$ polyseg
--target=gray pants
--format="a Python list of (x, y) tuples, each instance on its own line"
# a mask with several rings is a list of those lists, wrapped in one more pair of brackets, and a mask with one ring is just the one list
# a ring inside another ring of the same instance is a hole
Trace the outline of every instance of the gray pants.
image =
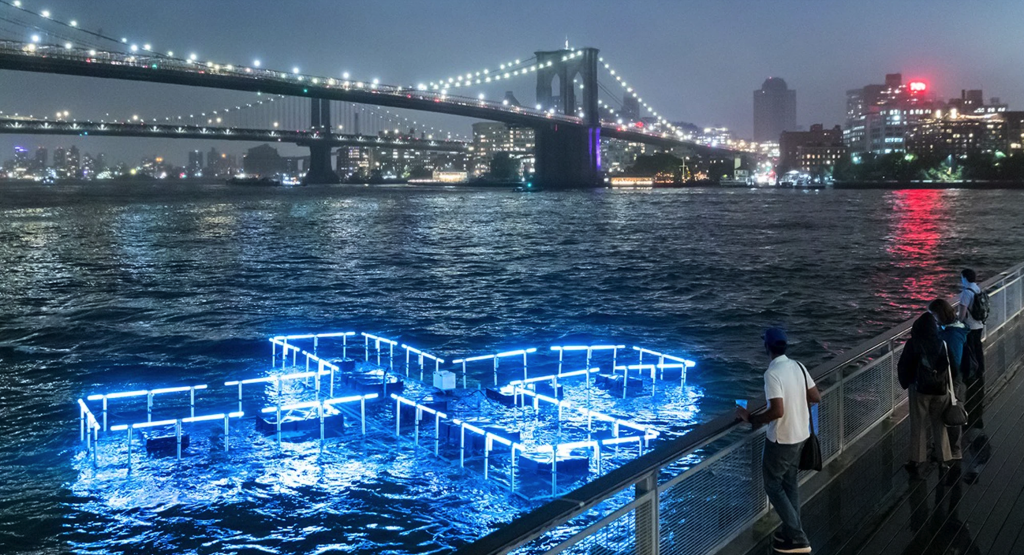
[(799, 461), (803, 443), (793, 444), (778, 444), (765, 439), (762, 468), (764, 485), (769, 500), (782, 521), (782, 535), (791, 542), (807, 544), (808, 540), (802, 528), (799, 493), (797, 477)]
[(927, 461), (929, 438), (933, 443), (936, 457), (942, 462), (950, 461), (952, 457), (949, 439), (942, 421), (942, 414), (950, 400), (948, 394), (940, 395), (931, 395), (919, 393), (911, 386), (909, 393), (909, 402), (911, 429), (910, 462), (922, 463)]

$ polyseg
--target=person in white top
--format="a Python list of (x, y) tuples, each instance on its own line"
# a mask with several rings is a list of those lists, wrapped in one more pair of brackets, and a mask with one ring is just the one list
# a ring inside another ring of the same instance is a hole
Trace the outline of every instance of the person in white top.
[(737, 417), (756, 426), (768, 423), (762, 465), (763, 482), (769, 499), (782, 521), (782, 527), (773, 538), (773, 549), (779, 553), (810, 553), (811, 547), (801, 524), (799, 492), (797, 478), (800, 456), (804, 442), (810, 437), (810, 404), (820, 403), (820, 393), (803, 364), (786, 357), (787, 337), (783, 329), (771, 328), (766, 330), (763, 337), (766, 353), (773, 359), (764, 375), (767, 410), (754, 414), (741, 407), (737, 407)]
[(977, 276), (975, 270), (967, 268), (961, 272), (962, 291), (959, 298), (958, 318), (968, 329), (966, 348), (977, 362), (977, 371), (975, 375), (965, 376), (968, 381), (972, 382), (984, 377), (984, 352), (982, 344), (982, 338), (984, 323), (972, 318), (970, 308), (974, 301), (975, 295), (981, 292), (981, 288), (976, 284)]

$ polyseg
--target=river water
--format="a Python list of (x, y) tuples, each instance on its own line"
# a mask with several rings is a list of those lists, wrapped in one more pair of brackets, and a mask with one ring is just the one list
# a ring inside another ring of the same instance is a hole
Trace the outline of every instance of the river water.
[(758, 333), (768, 325), (788, 328), (794, 356), (814, 364), (907, 318), (933, 297), (956, 292), (959, 268), (972, 265), (984, 277), (1024, 259), (1024, 191), (698, 189), (521, 193), (461, 188), (358, 187), (242, 188), (219, 185), (92, 184), (75, 186), (7, 186), (0, 190), (0, 458), (0, 552), (263, 553), (444, 553), (532, 506), (452, 468), (383, 442), (339, 443), (327, 455), (297, 451), (286, 457), (270, 457), (256, 448), (231, 458), (193, 457), (182, 464), (156, 458), (129, 476), (112, 464), (95, 471), (85, 460), (79, 444), (76, 399), (89, 392), (215, 379), (266, 366), (271, 334), (352, 329), (379, 333), (438, 352), (469, 352), (588, 339), (638, 343), (696, 359), (687, 381), (700, 391), (691, 424), (730, 407), (734, 398), (757, 393), (765, 364)]

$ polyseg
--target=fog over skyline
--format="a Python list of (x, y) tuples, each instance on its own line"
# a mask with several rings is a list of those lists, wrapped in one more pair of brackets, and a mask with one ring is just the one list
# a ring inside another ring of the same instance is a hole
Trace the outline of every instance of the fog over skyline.
[[(458, 1), (391, 0), (371, 2), (227, 0), (212, 3), (189, 0), (167, 3), (97, 0), (87, 3), (64, 0), (22, 0), (26, 8), (51, 10), (55, 19), (75, 19), (84, 28), (97, 29), (182, 56), (194, 51), (202, 59), (243, 65), (259, 58), (264, 67), (330, 76), (346, 71), (358, 79), (379, 78), (383, 83), (412, 84), (495, 66), (500, 62), (529, 57), (536, 50), (561, 48), (567, 38), (572, 46), (594, 46), (664, 117), (705, 126), (727, 126), (742, 138), (752, 136), (752, 93), (769, 76), (782, 77), (797, 93), (797, 124), (843, 124), (845, 90), (883, 81), (886, 72), (903, 72), (905, 79), (924, 79), (940, 99), (959, 95), (961, 89), (983, 89), (986, 97), (999, 97), (1013, 109), (1024, 109), (1024, 42), (1018, 29), (1024, 18), (1024, 3), (998, 0), (975, 4), (938, 0), (813, 2), (809, 0), (751, 1), (526, 1), (501, 3)], [(0, 110), (41, 115), (65, 109), (81, 120), (105, 115), (159, 117), (245, 102), (252, 94), (3, 71), (0, 75)], [(183, 165), (187, 149), (209, 149), (213, 142), (0, 136), (0, 159), (10, 158), (12, 145), (35, 146), (77, 145), (83, 152), (105, 151), (111, 161), (132, 161), (156, 153)], [(533, 103), (534, 82), (527, 78), (478, 91), (494, 99), (510, 87), (524, 103)], [(471, 120), (432, 115), (417, 115), (420, 121), (468, 134)], [(249, 144), (216, 144), (221, 151), (242, 152)]]

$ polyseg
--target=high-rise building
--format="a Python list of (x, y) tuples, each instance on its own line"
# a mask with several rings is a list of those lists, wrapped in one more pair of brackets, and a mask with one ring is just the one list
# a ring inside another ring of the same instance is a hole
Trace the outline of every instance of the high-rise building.
[(44, 147), (38, 147), (35, 153), (34, 162), (34, 168), (41, 169), (47, 167), (48, 163), (48, 150)]
[(53, 165), (54, 168), (59, 171), (65, 170), (67, 165), (67, 153), (63, 147), (57, 147), (54, 151), (52, 159)]
[(67, 171), (75, 176), (79, 172), (81, 165), (81, 158), (79, 149), (74, 145), (70, 147), (67, 155), (66, 166)]
[(782, 131), (796, 131), (796, 91), (789, 89), (785, 81), (780, 78), (770, 77), (763, 83), (761, 88), (753, 92), (754, 112), (754, 140), (758, 142), (778, 141)]
[(202, 171), (203, 167), (203, 152), (197, 149), (189, 152), (188, 155), (188, 164), (186, 169), (190, 174), (195, 175)]
[(844, 142), (853, 153), (869, 152), (883, 154), (905, 150), (904, 142), (906, 133), (920, 119), (930, 117), (934, 109), (940, 106), (932, 100), (926, 82), (914, 81), (904, 84), (901, 73), (886, 74), (884, 85), (868, 85), (862, 88), (847, 91), (847, 120), (844, 132)]
[(28, 149), (20, 146), (14, 146), (14, 162), (16, 166), (23, 168), (27, 168), (29, 159), (28, 154)]

